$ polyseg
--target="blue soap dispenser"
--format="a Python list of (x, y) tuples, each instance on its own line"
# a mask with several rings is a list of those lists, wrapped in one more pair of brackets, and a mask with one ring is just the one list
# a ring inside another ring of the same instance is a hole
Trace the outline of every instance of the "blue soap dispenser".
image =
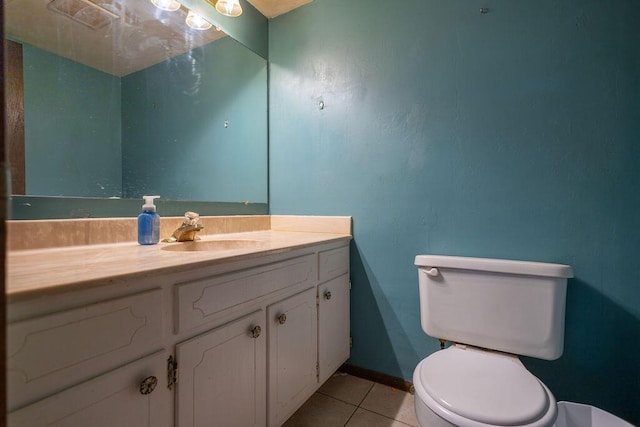
[(153, 245), (158, 243), (160, 239), (160, 217), (156, 211), (156, 207), (153, 200), (161, 196), (142, 196), (145, 202), (142, 207), (142, 212), (138, 217), (138, 243), (141, 245)]

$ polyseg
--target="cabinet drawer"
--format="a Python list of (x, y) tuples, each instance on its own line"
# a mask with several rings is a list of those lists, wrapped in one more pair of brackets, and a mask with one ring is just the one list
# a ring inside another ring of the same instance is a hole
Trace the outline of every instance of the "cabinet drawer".
[(296, 285), (315, 285), (316, 269), (315, 255), (311, 254), (285, 261), (258, 267), (234, 273), (217, 276), (193, 282), (177, 285), (176, 290), (177, 318), (176, 333), (182, 332), (214, 320), (219, 316), (230, 313), (240, 305), (247, 302)]
[(348, 272), (349, 270), (349, 246), (345, 246), (335, 249), (319, 252), (319, 280), (322, 282), (339, 276)]
[(8, 325), (8, 359), (7, 378), (9, 391), (8, 404), (10, 410), (92, 377), (156, 350), (162, 345), (161, 289), (151, 291), (23, 321)]

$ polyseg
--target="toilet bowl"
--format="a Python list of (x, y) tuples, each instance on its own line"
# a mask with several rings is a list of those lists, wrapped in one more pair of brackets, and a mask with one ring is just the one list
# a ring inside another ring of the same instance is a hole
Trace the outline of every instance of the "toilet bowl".
[(549, 389), (525, 368), (516, 356), (460, 345), (453, 345), (446, 349), (435, 353), (420, 362), (414, 371), (413, 382), (415, 390), (415, 402), (417, 418), (421, 426), (430, 427), (474, 427), (507, 426), (546, 427), (553, 426), (557, 413), (556, 401)]

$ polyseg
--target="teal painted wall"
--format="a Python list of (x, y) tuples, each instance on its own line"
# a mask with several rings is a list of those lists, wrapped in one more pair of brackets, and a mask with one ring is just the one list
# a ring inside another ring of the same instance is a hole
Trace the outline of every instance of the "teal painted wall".
[[(121, 158), (121, 131), (120, 126), (121, 104), (120, 79), (78, 63), (25, 44), (23, 44), (25, 133), (26, 183), (26, 194), (43, 195), (66, 195), (92, 197), (118, 197), (122, 196)], [(102, 177), (97, 182), (96, 176)]]
[(163, 199), (182, 200), (213, 200), (221, 202), (267, 202), (267, 62), (231, 38), (226, 38), (122, 78), (123, 102), (122, 113), (123, 171), (124, 193), (126, 197), (138, 198), (146, 194), (160, 194)]
[[(640, 424), (640, 263), (636, 260), (640, 249), (640, 49), (640, 1), (492, 1), (488, 2), (405, 0), (388, 7), (380, 0), (318, 0), (270, 22), (270, 211), (274, 214), (352, 215), (354, 224), (352, 250), (352, 364), (410, 380), (416, 363), (438, 348), (437, 340), (425, 335), (420, 328), (415, 255), (424, 253), (503, 258), (572, 264), (577, 278), (570, 280), (567, 301), (565, 353), (558, 361), (524, 360), (525, 364), (549, 386), (558, 399), (592, 404)], [(489, 14), (479, 14), (479, 7), (489, 7)]]

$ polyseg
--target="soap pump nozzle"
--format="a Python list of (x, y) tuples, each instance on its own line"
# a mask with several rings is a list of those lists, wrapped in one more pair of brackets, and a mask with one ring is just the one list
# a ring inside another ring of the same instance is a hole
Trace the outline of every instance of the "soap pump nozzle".
[(154, 212), (156, 211), (156, 207), (154, 203), (154, 199), (159, 198), (161, 197), (157, 195), (155, 196), (148, 196), (144, 195), (143, 198), (145, 202), (142, 206), (143, 211), (150, 212)]

